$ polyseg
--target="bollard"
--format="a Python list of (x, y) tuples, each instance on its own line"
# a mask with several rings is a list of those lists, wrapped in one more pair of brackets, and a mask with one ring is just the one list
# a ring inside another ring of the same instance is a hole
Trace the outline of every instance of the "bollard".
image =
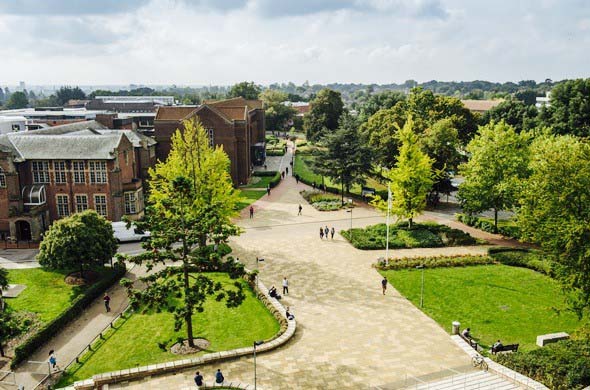
[(460, 322), (456, 321), (453, 321), (452, 324), (452, 330), (451, 334), (454, 335), (458, 335), (460, 332)]

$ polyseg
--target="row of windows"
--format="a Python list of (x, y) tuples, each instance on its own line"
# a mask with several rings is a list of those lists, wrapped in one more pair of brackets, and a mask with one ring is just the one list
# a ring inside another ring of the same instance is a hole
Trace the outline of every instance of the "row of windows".
[[(70, 208), (69, 195), (63, 194), (57, 194), (56, 199), (57, 213), (59, 217), (64, 217), (69, 216), (71, 212)], [(107, 205), (107, 196), (104, 194), (93, 194), (94, 202), (94, 208), (99, 215), (106, 217), (108, 216)], [(75, 212), (81, 212), (86, 210), (89, 208), (88, 203), (88, 195), (84, 194), (78, 194), (74, 196), (75, 200), (74, 207)]]
[[(124, 193), (125, 209), (125, 214), (134, 214), (143, 210), (143, 194), (141, 190)], [(56, 197), (57, 213), (59, 217), (70, 216), (70, 208), (69, 195), (65, 194), (58, 194)], [(93, 194), (94, 204), (94, 208), (98, 214), (106, 217), (108, 216), (107, 205), (107, 196), (104, 194)], [(74, 212), (83, 212), (89, 208), (88, 195), (84, 194), (76, 194), (74, 197)]]
[(4, 172), (2, 168), (0, 166), (0, 188), (5, 188), (6, 186), (6, 177)]
[[(108, 176), (107, 171), (107, 165), (106, 161), (88, 161), (88, 166), (89, 182), (93, 184), (102, 184), (107, 183)], [(50, 165), (48, 161), (31, 161), (32, 176), (34, 184), (43, 184), (50, 183)], [(86, 184), (86, 161), (72, 161), (71, 168), (74, 184)], [(54, 182), (58, 184), (67, 183), (67, 169), (65, 161), (53, 161), (53, 174)]]

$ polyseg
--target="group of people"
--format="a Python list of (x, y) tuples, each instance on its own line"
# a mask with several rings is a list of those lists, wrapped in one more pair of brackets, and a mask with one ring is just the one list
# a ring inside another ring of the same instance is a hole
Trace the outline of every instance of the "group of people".
[(330, 230), (326, 224), (325, 228), (320, 227), (320, 239), (323, 239), (325, 235), (325, 238), (328, 239), (330, 235), (331, 240), (332, 239), (334, 238), (335, 230), (335, 229), (333, 226)]
[[(204, 379), (203, 375), (201, 375), (199, 371), (197, 371), (194, 377), (194, 381), (197, 387), (197, 389), (200, 389), (202, 385), (203, 387), (204, 385)], [(215, 374), (215, 383), (218, 384), (222, 384), (225, 380), (223, 375), (220, 369), (219, 368)]]

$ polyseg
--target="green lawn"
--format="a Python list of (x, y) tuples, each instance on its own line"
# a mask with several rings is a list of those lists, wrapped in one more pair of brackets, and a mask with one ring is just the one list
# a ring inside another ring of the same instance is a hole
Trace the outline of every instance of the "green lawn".
[[(440, 324), (445, 330), (450, 331), (452, 321), (461, 322), (461, 328), (470, 327), (473, 335), (483, 346), (488, 347), (500, 338), (504, 344), (518, 343), (524, 349), (534, 349), (537, 335), (564, 331), (570, 333), (581, 325), (574, 314), (566, 310), (563, 294), (557, 282), (544, 275), (528, 269), (500, 265), (428, 269), (424, 270), (424, 312)], [(421, 270), (401, 270), (381, 272), (398, 291), (418, 307), (420, 302)]]
[[(74, 365), (60, 385), (87, 378), (98, 373), (168, 361), (184, 359), (206, 353), (221, 351), (250, 346), (254, 340), (266, 340), (271, 338), (280, 330), (280, 325), (268, 310), (256, 297), (245, 281), (242, 280), (247, 297), (239, 308), (228, 309), (223, 302), (217, 302), (212, 297), (205, 305), (205, 312), (193, 316), (195, 337), (203, 337), (210, 341), (209, 350), (193, 355), (177, 355), (163, 351), (158, 347), (158, 343), (166, 343), (169, 347), (179, 338), (186, 338), (186, 329), (174, 333), (174, 316), (167, 312), (143, 314), (136, 313), (120, 323), (115, 331), (107, 335), (106, 339), (96, 351), (83, 356), (81, 365)], [(213, 280), (219, 281), (225, 286), (231, 286), (236, 281), (230, 279), (227, 274), (217, 273), (209, 273)]]
[[(297, 154), (295, 155), (294, 174), (298, 174), (304, 181), (314, 182), (320, 186), (322, 183), (322, 176), (314, 173), (307, 162), (309, 161), (311, 157), (307, 155)], [(386, 186), (371, 178), (367, 178), (365, 186), (367, 187), (374, 188), (377, 192), (382, 191), (386, 191)], [(336, 188), (340, 192), (340, 184), (335, 183), (328, 178), (324, 178), (325, 186)], [(356, 184), (351, 187), (351, 193), (359, 197), (361, 196), (361, 185)]]
[(244, 199), (244, 201), (238, 202), (236, 208), (237, 210), (241, 210), (253, 203), (267, 193), (263, 190), (241, 190), (241, 195)]
[(251, 183), (248, 184), (240, 187), (241, 188), (267, 188), (268, 184), (269, 186), (272, 180), (273, 180), (274, 176), (252, 176), (251, 179)]
[[(67, 271), (53, 271), (37, 268), (35, 269), (21, 269), (9, 270), (8, 278), (11, 284), (22, 284), (27, 286), (23, 292), (16, 298), (7, 299), (8, 304), (17, 311), (26, 311), (35, 313), (39, 315), (39, 319), (44, 323), (49, 322), (69, 306), (70, 302), (83, 292), (86, 287), (67, 285), (63, 279), (70, 273)], [(103, 272), (109, 272), (106, 268)]]

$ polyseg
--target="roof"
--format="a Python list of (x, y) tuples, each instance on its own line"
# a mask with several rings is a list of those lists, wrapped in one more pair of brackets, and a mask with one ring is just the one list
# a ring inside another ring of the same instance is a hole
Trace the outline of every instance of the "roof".
[(24, 134), (31, 135), (57, 135), (75, 132), (77, 131), (90, 129), (94, 130), (105, 129), (107, 127), (94, 120), (90, 121), (84, 121), (72, 123), (50, 127), (42, 129), (28, 131)]
[(155, 120), (181, 121), (190, 114), (197, 109), (197, 106), (162, 106), (157, 109)]
[(461, 100), (464, 106), (471, 111), (484, 112), (489, 110), (495, 107), (504, 101), (504, 99), (499, 99), (497, 100)]
[(263, 102), (260, 100), (248, 100), (241, 97), (232, 98), (221, 100), (205, 100), (204, 103), (205, 104), (213, 106), (217, 108), (222, 107), (233, 107), (244, 106), (248, 107), (248, 110), (259, 109), (263, 109)]
[(12, 133), (5, 135), (8, 139), (16, 153), (17, 160), (47, 160), (76, 159), (83, 160), (96, 159), (100, 160), (107, 159), (115, 159), (113, 151), (118, 147), (124, 134), (121, 132), (117, 134), (106, 134), (101, 136), (91, 135), (84, 135), (72, 136), (68, 134), (40, 134), (32, 136), (25, 133)]
[(107, 135), (119, 133), (123, 133), (127, 137), (134, 147), (142, 147), (144, 144), (148, 146), (152, 146), (157, 143), (154, 139), (132, 130), (126, 129), (121, 130), (117, 129), (102, 129), (96, 131), (102, 135)]
[(212, 106), (214, 107), (220, 112), (230, 119), (233, 120), (246, 120), (247, 110), (246, 106), (230, 107), (218, 107)]

